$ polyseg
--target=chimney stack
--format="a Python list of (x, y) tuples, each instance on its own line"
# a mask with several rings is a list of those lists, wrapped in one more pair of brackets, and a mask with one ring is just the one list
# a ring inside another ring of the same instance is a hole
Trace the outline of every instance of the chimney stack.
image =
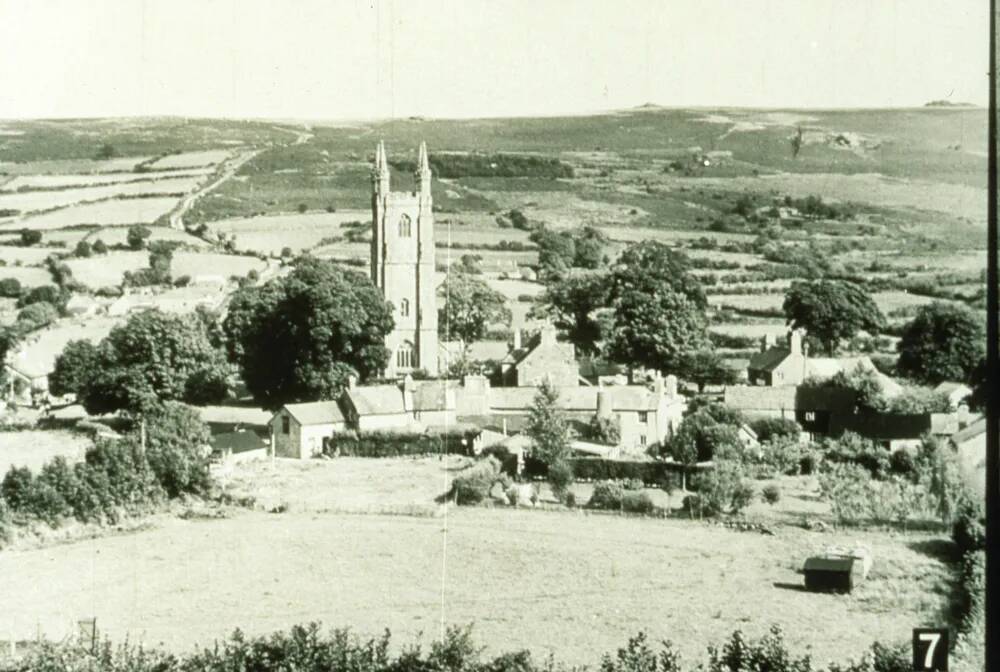
[(540, 334), (540, 345), (554, 345), (556, 342), (556, 330), (554, 326), (549, 323), (547, 323), (542, 326)]
[(794, 329), (789, 332), (788, 341), (791, 354), (802, 354), (802, 331), (798, 329)]
[(513, 330), (513, 348), (515, 351), (520, 350), (522, 346), (521, 335), (521, 331), (520, 327), (515, 327)]
[(678, 396), (678, 380), (676, 376), (671, 374), (666, 377), (665, 381), (666, 385), (666, 393), (668, 397), (675, 398)]
[(654, 393), (657, 398), (663, 397), (665, 393), (664, 381), (661, 373), (657, 371), (653, 375), (653, 385)]

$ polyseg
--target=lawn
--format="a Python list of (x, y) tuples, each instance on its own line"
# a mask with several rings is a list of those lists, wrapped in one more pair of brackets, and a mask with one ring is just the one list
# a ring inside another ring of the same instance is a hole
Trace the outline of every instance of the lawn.
[[(475, 623), (475, 637), (492, 651), (521, 647), (571, 663), (592, 663), (641, 629), (654, 640), (672, 639), (687, 659), (703, 657), (706, 645), (723, 641), (735, 628), (757, 637), (773, 623), (784, 627), (792, 650), (811, 653), (818, 662), (858, 657), (874, 638), (907, 642), (913, 626), (934, 623), (950, 589), (948, 567), (938, 558), (933, 534), (855, 531), (817, 533), (783, 525), (775, 536), (738, 532), (696, 521), (644, 519), (566, 511), (451, 508), (437, 517), (409, 508), (410, 515), (362, 515), (322, 511), (363, 511), (422, 503), (445, 488), (446, 465), (433, 460), (348, 460), (290, 466), (278, 460), (278, 474), (250, 490), (266, 494), (269, 488), (290, 506), (287, 513), (245, 512), (223, 520), (170, 520), (160, 527), (131, 534), (0, 555), (0, 594), (4, 595), (6, 621), (16, 637), (60, 637), (74, 630), (78, 618), (95, 617), (104, 636), (182, 649), (211, 643), (238, 627), (255, 635), (313, 619), (375, 635), (388, 626), (400, 643), (436, 638), (441, 624)], [(802, 578), (796, 571), (807, 556), (831, 544), (851, 545), (856, 541), (872, 544), (875, 562), (870, 579), (848, 596), (810, 594), (800, 589)], [(266, 476), (267, 463), (254, 467), (248, 480)]]

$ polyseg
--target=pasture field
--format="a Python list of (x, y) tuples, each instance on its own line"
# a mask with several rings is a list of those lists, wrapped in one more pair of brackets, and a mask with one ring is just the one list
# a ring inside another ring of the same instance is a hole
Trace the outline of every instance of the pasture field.
[(42, 285), (53, 284), (53, 280), (51, 275), (47, 269), (35, 267), (21, 266), (22, 267), (9, 266), (0, 266), (0, 279), (13, 278), (18, 280), (23, 287), (33, 287)]
[(63, 207), (75, 204), (125, 197), (150, 194), (155, 195), (184, 194), (192, 191), (201, 183), (201, 178), (189, 176), (127, 182), (103, 186), (88, 187), (47, 191), (33, 191), (0, 194), (0, 208), (18, 210), (24, 213)]
[(86, 340), (97, 343), (122, 321), (113, 317), (93, 317), (85, 319), (77, 319), (71, 318), (63, 319), (49, 326), (31, 333), (18, 344), (17, 351), (12, 353), (7, 359), (10, 364), (26, 374), (33, 376), (45, 375), (53, 370), (55, 360), (71, 340)]
[(225, 160), (232, 154), (232, 150), (206, 150), (167, 155), (151, 163), (150, 167), (155, 170), (163, 170), (193, 168), (215, 165)]
[[(756, 638), (774, 623), (784, 627), (792, 650), (811, 653), (818, 662), (858, 657), (874, 638), (906, 642), (914, 625), (935, 622), (951, 588), (949, 569), (934, 553), (934, 534), (852, 530), (817, 533), (782, 525), (775, 536), (737, 532), (695, 521), (643, 519), (580, 512), (452, 507), (440, 512), (411, 507), (444, 490), (455, 461), (419, 460), (348, 460), (288, 466), (280, 459), (272, 475), (266, 462), (231, 478), (254, 492), (286, 501), (287, 513), (242, 512), (224, 520), (167, 520), (160, 527), (131, 534), (0, 555), (0, 593), (5, 596), (4, 624), (20, 639), (40, 632), (55, 639), (74, 629), (77, 618), (96, 616), (105, 636), (180, 649), (207, 644), (238, 627), (253, 635), (312, 620), (374, 634), (388, 627), (402, 644), (436, 638), (440, 622), (459, 625), (474, 622), (477, 639), (495, 651), (517, 644), (543, 657), (551, 653), (568, 663), (592, 663), (642, 629), (654, 640), (671, 639), (685, 657), (701, 657), (707, 644), (720, 642), (737, 628)], [(869, 579), (848, 596), (805, 593), (797, 570), (807, 556), (831, 544), (870, 543), (876, 560)], [(807, 484), (783, 498), (792, 516), (817, 508)], [(411, 515), (356, 515), (378, 509), (397, 509)]]
[(190, 169), (159, 172), (94, 174), (50, 174), (24, 175), (15, 177), (0, 187), (0, 191), (16, 191), (22, 189), (62, 189), (72, 187), (88, 187), (120, 183), (168, 178), (174, 179), (184, 177), (204, 176), (212, 172), (212, 168), (196, 168)]
[(223, 233), (229, 236), (235, 236), (237, 248), (277, 255), (286, 245), (296, 253), (314, 248), (323, 238), (336, 237), (343, 237), (346, 230), (342, 226), (345, 222), (356, 221), (371, 221), (371, 211), (355, 210), (333, 212), (277, 215), (220, 221), (209, 224), (209, 230), (215, 233)]
[(143, 223), (148, 224), (169, 212), (177, 203), (177, 197), (154, 197), (148, 198), (114, 199), (80, 205), (75, 205), (5, 224), (3, 228), (19, 230), (24, 227), (39, 230), (57, 229), (90, 224), (107, 226)]
[(707, 296), (709, 305), (727, 307), (735, 309), (764, 310), (781, 310), (785, 295), (778, 293), (774, 294), (711, 294)]
[(14, 245), (0, 245), (0, 259), (8, 265), (12, 265), (19, 262), (24, 265), (41, 265), (47, 257), (53, 254), (58, 254), (66, 252), (63, 248), (38, 246), (28, 247), (22, 247)]
[[(149, 253), (145, 251), (115, 251), (106, 255), (87, 258), (66, 259), (75, 279), (90, 287), (99, 287), (121, 284), (125, 271), (136, 271), (149, 266)], [(232, 275), (244, 276), (251, 270), (262, 271), (267, 264), (256, 258), (218, 253), (207, 253), (178, 251), (174, 254), (171, 266), (171, 273), (174, 278), (186, 275), (193, 277), (201, 275), (219, 275), (226, 279)]]
[(81, 173), (100, 174), (131, 173), (138, 164), (154, 159), (154, 156), (133, 156), (102, 160), (82, 159), (65, 159), (43, 160), (20, 162), (8, 162), (0, 161), (0, 173), (6, 173), (12, 175), (51, 175)]
[(81, 434), (65, 430), (26, 430), (15, 432), (0, 432), (0, 472), (6, 474), (11, 467), (27, 467), (37, 473), (45, 463), (57, 456), (62, 456), (72, 463), (83, 460), (86, 451), (93, 443)]

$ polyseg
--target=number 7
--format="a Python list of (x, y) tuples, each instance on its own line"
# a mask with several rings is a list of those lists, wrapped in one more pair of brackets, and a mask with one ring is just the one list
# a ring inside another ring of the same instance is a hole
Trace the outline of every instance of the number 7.
[(918, 640), (922, 642), (928, 642), (929, 644), (925, 655), (924, 668), (929, 670), (932, 669), (934, 658), (934, 653), (941, 638), (941, 633), (920, 633), (918, 636)]

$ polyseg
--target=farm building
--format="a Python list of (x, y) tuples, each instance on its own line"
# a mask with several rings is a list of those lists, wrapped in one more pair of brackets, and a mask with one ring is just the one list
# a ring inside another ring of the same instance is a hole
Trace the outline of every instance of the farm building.
[(500, 374), (503, 385), (516, 386), (534, 386), (540, 384), (546, 378), (559, 387), (578, 386), (580, 377), (579, 368), (575, 355), (575, 347), (571, 344), (557, 341), (555, 328), (547, 323), (537, 335), (532, 338), (528, 344), (522, 347), (520, 334), (520, 330), (515, 330), (514, 344), (510, 352), (501, 360)]
[(337, 401), (321, 401), (317, 402), (284, 405), (271, 419), (269, 423), (272, 450), (276, 456), (306, 459), (319, 454), (326, 448), (333, 433), (345, 429), (345, 420)]

